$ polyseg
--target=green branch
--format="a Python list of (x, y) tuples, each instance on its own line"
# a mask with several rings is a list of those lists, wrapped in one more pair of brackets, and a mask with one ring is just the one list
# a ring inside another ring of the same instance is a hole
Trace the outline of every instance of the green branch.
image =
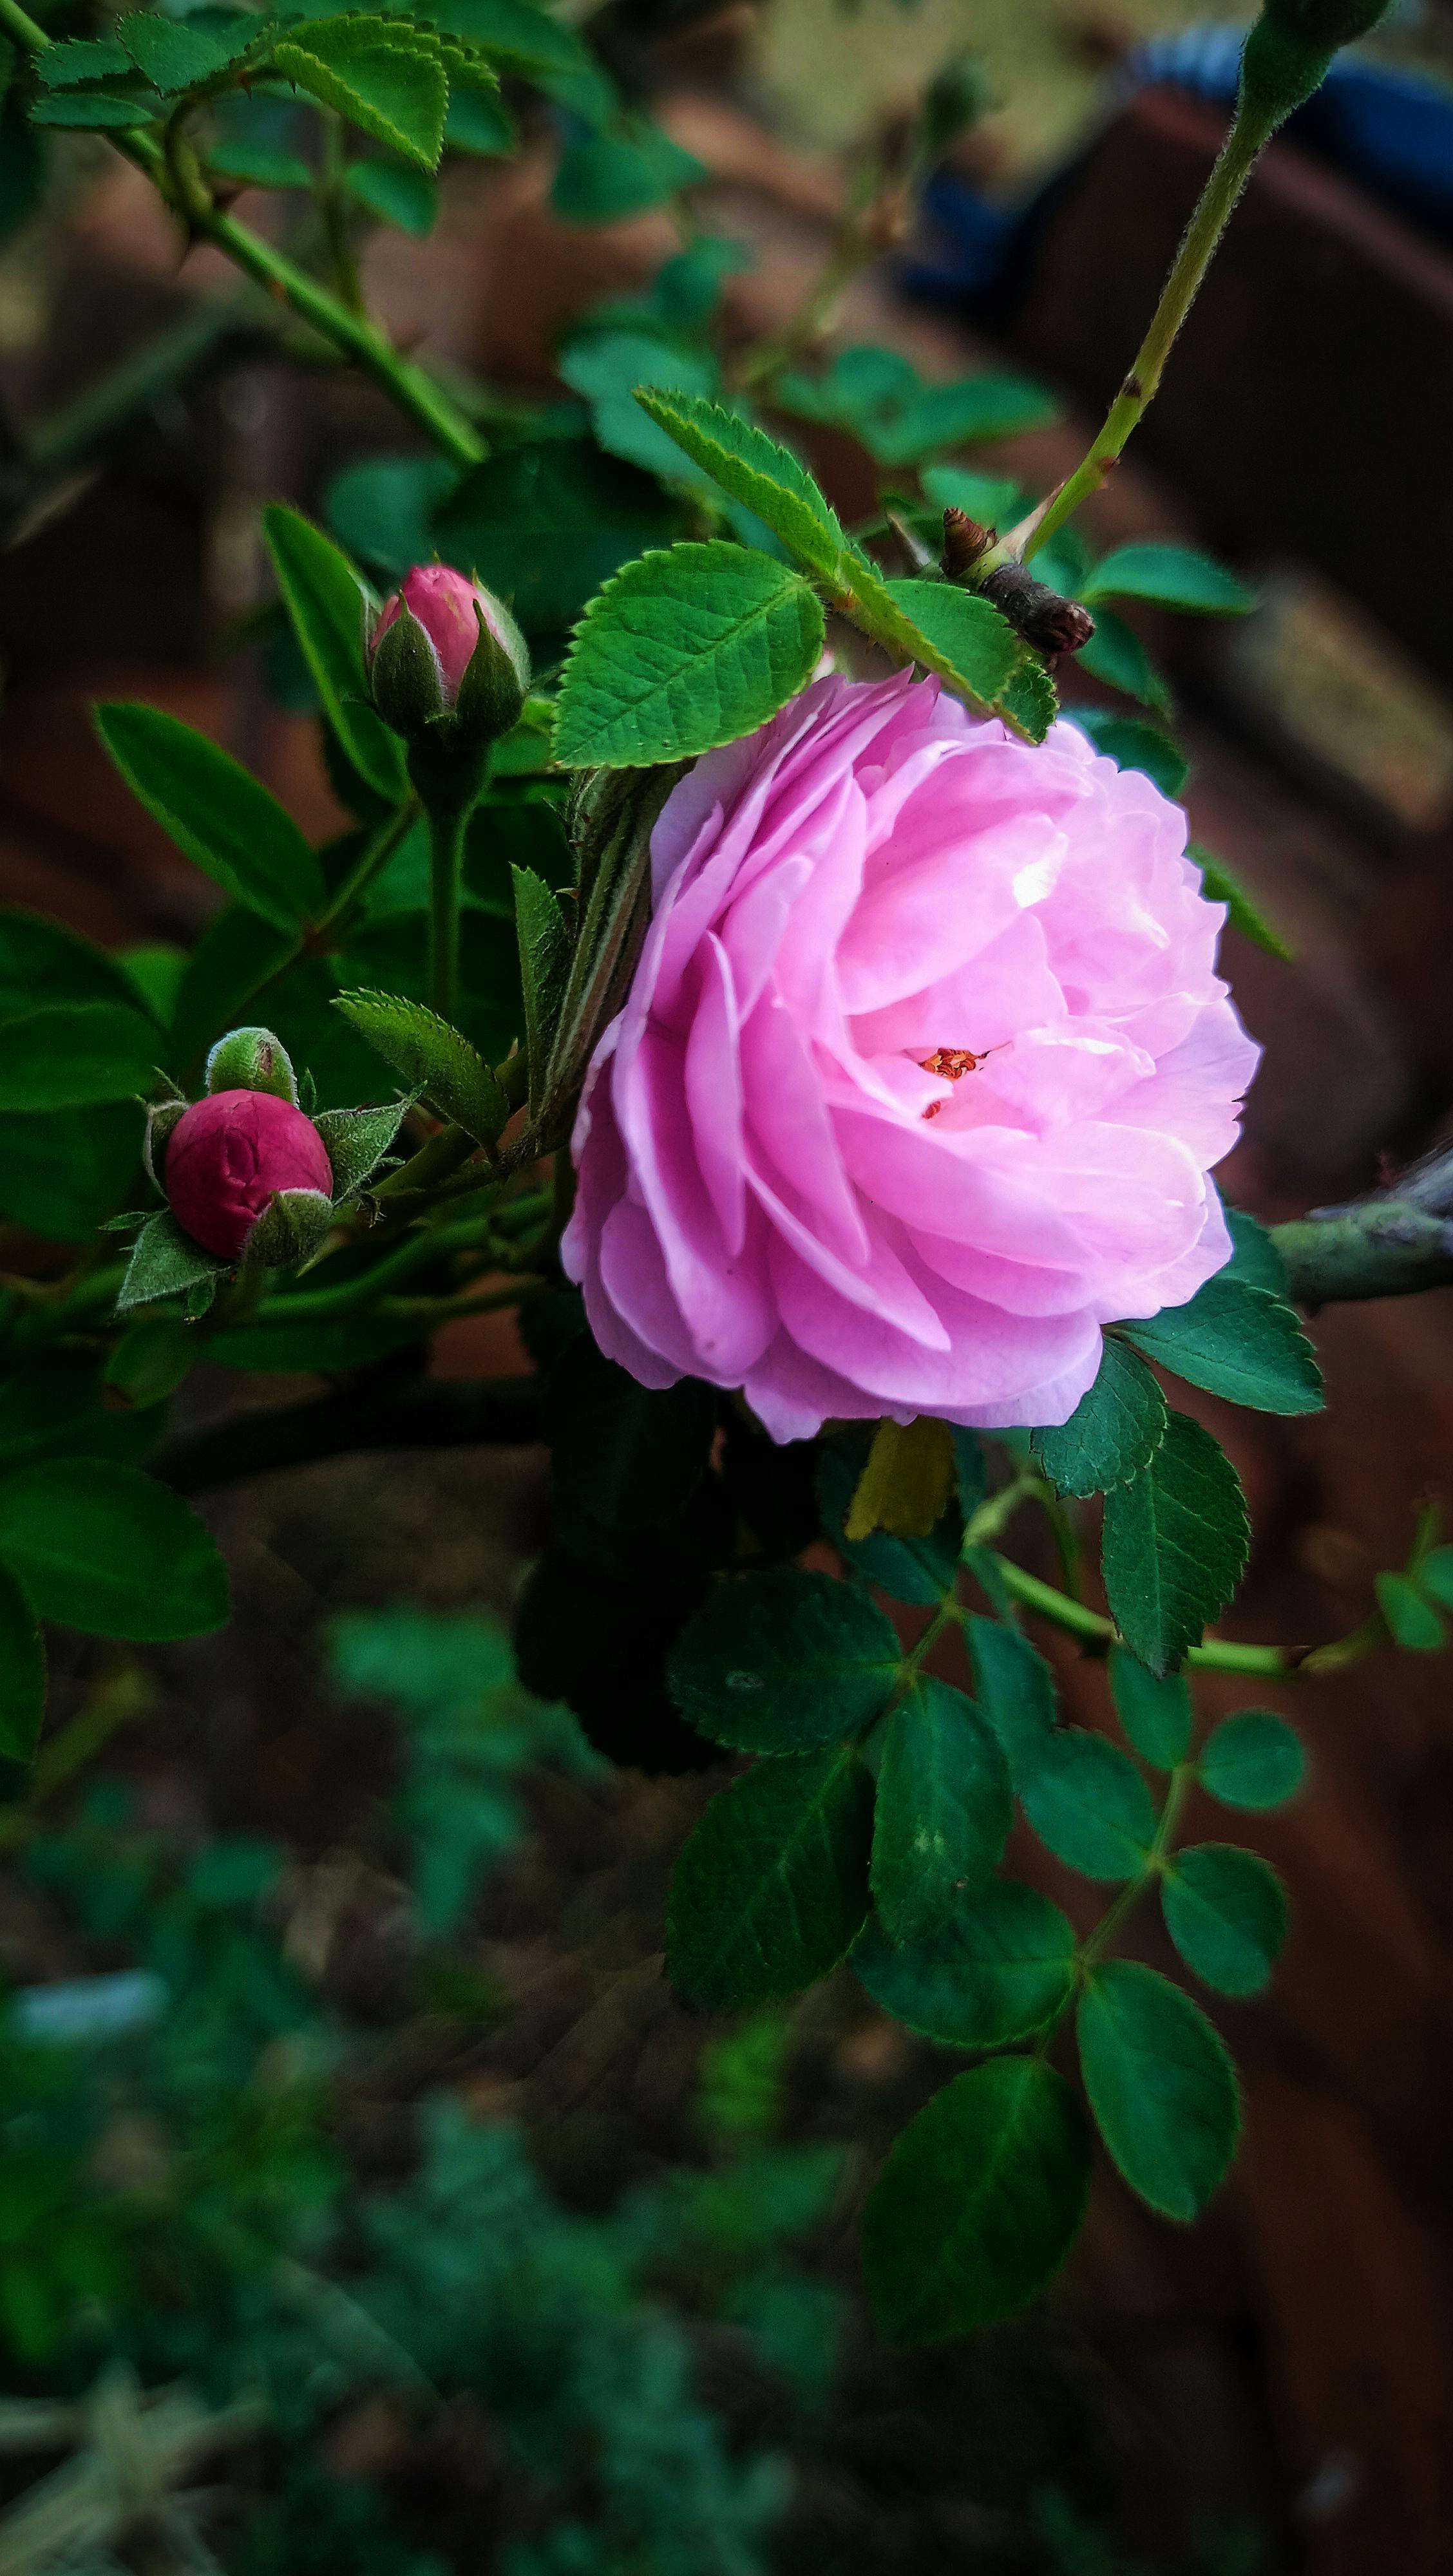
[[(401, 354), (365, 314), (356, 313), (265, 240), (215, 205), (197, 159), (174, 118), (168, 129), (166, 149), (144, 132), (111, 132), (106, 139), (148, 177), (193, 236), (211, 241), (248, 277), (290, 308), (373, 379), (451, 461), (466, 467), (482, 461), (487, 447), (471, 422), (426, 370)], [(0, 0), (0, 29), (33, 59), (46, 52), (53, 40), (16, 0)]]
[[(1211, 1638), (1188, 1651), (1185, 1659), (1188, 1667), (1272, 1679), (1293, 1680), (1337, 1669), (1388, 1642), (1388, 1630), (1378, 1615), (1347, 1636), (1310, 1649)], [(1053, 1587), (997, 1552), (994, 1559), (1006, 1590), (1023, 1605), (1101, 1653), (1120, 1640), (1112, 1621)]]

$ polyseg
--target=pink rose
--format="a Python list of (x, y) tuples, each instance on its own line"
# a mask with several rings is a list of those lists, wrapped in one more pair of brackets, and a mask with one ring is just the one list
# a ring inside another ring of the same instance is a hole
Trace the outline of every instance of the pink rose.
[(932, 1415), (981, 1428), (1063, 1423), (1095, 1377), (1102, 1324), (1182, 1303), (1229, 1258), (1230, 1242), (1209, 1172), (1236, 1139), (1239, 1102), (1259, 1058), (1214, 970), (1224, 908), (1205, 901), (1185, 849), (1186, 817), (1141, 773), (1119, 771), (1065, 721), (1034, 749), (907, 673), (881, 685), (823, 678), (752, 737), (705, 756), (669, 796), (652, 836), (653, 918), (627, 1003), (597, 1047), (572, 1143), (580, 1190), (562, 1253), (602, 1349), (651, 1388), (690, 1374), (743, 1393), (776, 1440), (812, 1435), (825, 1418)]
[(422, 629), (433, 654), (441, 708), (448, 711), (456, 706), (465, 674), (480, 641), (479, 611), (486, 629), (514, 668), (521, 690), (529, 685), (529, 658), (514, 620), (495, 595), (450, 567), (437, 563), (413, 568), (384, 605), (369, 639), (370, 667), (376, 660), (381, 642), (406, 609)]
[(331, 1200), (334, 1174), (320, 1134), (303, 1112), (272, 1092), (235, 1088), (206, 1096), (188, 1108), (169, 1134), (163, 1168), (165, 1192), (180, 1226), (207, 1250), (230, 1262), (241, 1258), (253, 1227), (279, 1191), (307, 1191)]

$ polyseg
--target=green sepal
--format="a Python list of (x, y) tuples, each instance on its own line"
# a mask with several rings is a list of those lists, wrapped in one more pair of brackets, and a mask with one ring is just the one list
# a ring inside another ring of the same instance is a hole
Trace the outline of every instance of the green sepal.
[(205, 1085), (208, 1095), (238, 1089), (270, 1093), (296, 1108), (299, 1095), (291, 1059), (281, 1042), (271, 1030), (258, 1026), (246, 1026), (229, 1031), (210, 1051), (206, 1060)]
[(277, 1191), (248, 1234), (244, 1257), (249, 1265), (291, 1269), (305, 1267), (321, 1249), (333, 1222), (333, 1202), (323, 1192), (303, 1189)]
[(143, 1158), (148, 1175), (159, 1189), (163, 1188), (162, 1174), (167, 1143), (189, 1104), (181, 1096), (171, 1096), (148, 1105)]
[(481, 744), (492, 744), (510, 732), (522, 714), (529, 685), (530, 661), (524, 637), (501, 602), (494, 609), (505, 631), (503, 638), (494, 632), (477, 597), (474, 610), (480, 636), (460, 686), (453, 720), (464, 737)]
[(404, 1118), (413, 1105), (412, 1095), (383, 1106), (320, 1111), (313, 1121), (327, 1152), (333, 1173), (336, 1205), (355, 1195), (391, 1148)]
[(168, 1208), (150, 1216), (137, 1238), (117, 1300), (117, 1314), (193, 1289), (205, 1281), (210, 1291), (231, 1265), (207, 1251), (186, 1234)]
[(423, 734), (428, 725), (448, 714), (436, 652), (423, 626), (407, 606), (403, 604), (372, 648), (369, 661), (369, 679), (374, 707), (386, 723), (408, 742)]
[(131, 1326), (113, 1350), (104, 1372), (104, 1383), (112, 1402), (127, 1410), (146, 1410), (164, 1401), (185, 1378), (198, 1351), (196, 1339), (185, 1320), (173, 1314), (141, 1318)]

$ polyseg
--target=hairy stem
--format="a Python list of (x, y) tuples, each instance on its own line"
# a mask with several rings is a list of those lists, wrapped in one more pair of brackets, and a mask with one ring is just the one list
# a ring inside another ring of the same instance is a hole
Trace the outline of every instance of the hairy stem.
[(464, 839), (467, 812), (458, 808), (429, 813), (431, 892), (428, 940), (428, 980), (430, 1008), (442, 1019), (453, 1022), (458, 1009), (459, 927)]

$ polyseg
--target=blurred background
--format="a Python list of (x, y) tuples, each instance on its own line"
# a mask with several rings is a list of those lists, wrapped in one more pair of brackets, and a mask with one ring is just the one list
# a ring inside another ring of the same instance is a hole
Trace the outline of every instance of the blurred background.
[[(1373, 1662), (1307, 1696), (1313, 1785), (1261, 1838), (1293, 1893), (1293, 1936), (1269, 2001), (1221, 2007), (1248, 2079), (1243, 2157), (1194, 2233), (1158, 2221), (1102, 2171), (1081, 2251), (1041, 2309), (963, 2349), (905, 2359), (874, 2347), (856, 2294), (855, 2215), (877, 2151), (945, 2070), (841, 1979), (791, 2012), (732, 2030), (684, 2012), (660, 1977), (661, 1906), (672, 1859), (712, 1783), (615, 1769), (512, 1681), (504, 1624), (549, 1527), (542, 1452), (499, 1447), (341, 1458), (200, 1493), (237, 1581), (238, 1622), (220, 1637), (152, 1651), (66, 1640), (34, 1796), (0, 1811), (0, 2548), (9, 2572), (221, 2569), (295, 2576), (738, 2576), (943, 2570), (1433, 2576), (1453, 2563), (1453, 1735), (1444, 1662)], [(1125, 611), (1175, 696), (1194, 836), (1225, 857), (1293, 953), (1288, 963), (1228, 931), (1223, 961), (1265, 1058), (1227, 1194), (1269, 1220), (1352, 1194), (1446, 1130), (1453, 1094), (1453, 7), (1407, 0), (1266, 156), (1132, 452), (1085, 517), (1096, 547), (1167, 537), (1213, 548), (1257, 594), (1244, 621)], [(90, 730), (95, 696), (143, 697), (179, 712), (260, 771), (312, 832), (338, 820), (315, 731), (271, 624), (258, 510), (277, 494), (322, 513), (365, 554), (378, 483), (338, 478), (410, 447), (381, 396), (297, 351), (213, 251), (185, 255), (151, 190), (98, 136), (64, 135), (36, 214), (25, 129), (0, 119), (0, 663), (0, 899), (165, 967), (215, 899), (119, 785)], [(922, 187), (908, 232), (852, 283), (836, 338), (901, 354), (932, 384), (994, 365), (1049, 389), (1046, 425), (973, 447), (974, 473), (1041, 491), (1077, 458), (1133, 350), (1226, 121), (1238, 33), (1185, 0), (609, 0), (587, 32), (630, 92), (703, 168), (693, 219), (741, 248), (722, 305), (728, 347), (782, 327), (828, 256), (863, 152), (890, 142), (945, 56), (973, 55), (984, 111)], [(1322, 1316), (1328, 1414), (1287, 1424), (1198, 1402), (1245, 1479), (1258, 1540), (1238, 1633), (1313, 1640), (1354, 1624), (1453, 1457), (1453, 1291)], [(551, 204), (560, 123), (536, 99), (514, 155), (449, 160), (429, 228), (370, 234), (363, 290), (398, 335), (501, 422), (578, 398), (557, 360), (584, 316), (641, 293), (682, 242), (671, 210), (580, 224)], [(790, 425), (845, 515), (875, 506), (865, 451), (829, 407)], [(0, 1259), (40, 1265), (22, 1121), (0, 1120)], [(437, 1374), (506, 1376), (525, 1359), (494, 1319), (445, 1328)], [(250, 1376), (243, 1400), (271, 1405), (306, 1383)], [(272, 230), (280, 199), (244, 193), (242, 212)], [(1125, 709), (1081, 672), (1066, 696)]]

